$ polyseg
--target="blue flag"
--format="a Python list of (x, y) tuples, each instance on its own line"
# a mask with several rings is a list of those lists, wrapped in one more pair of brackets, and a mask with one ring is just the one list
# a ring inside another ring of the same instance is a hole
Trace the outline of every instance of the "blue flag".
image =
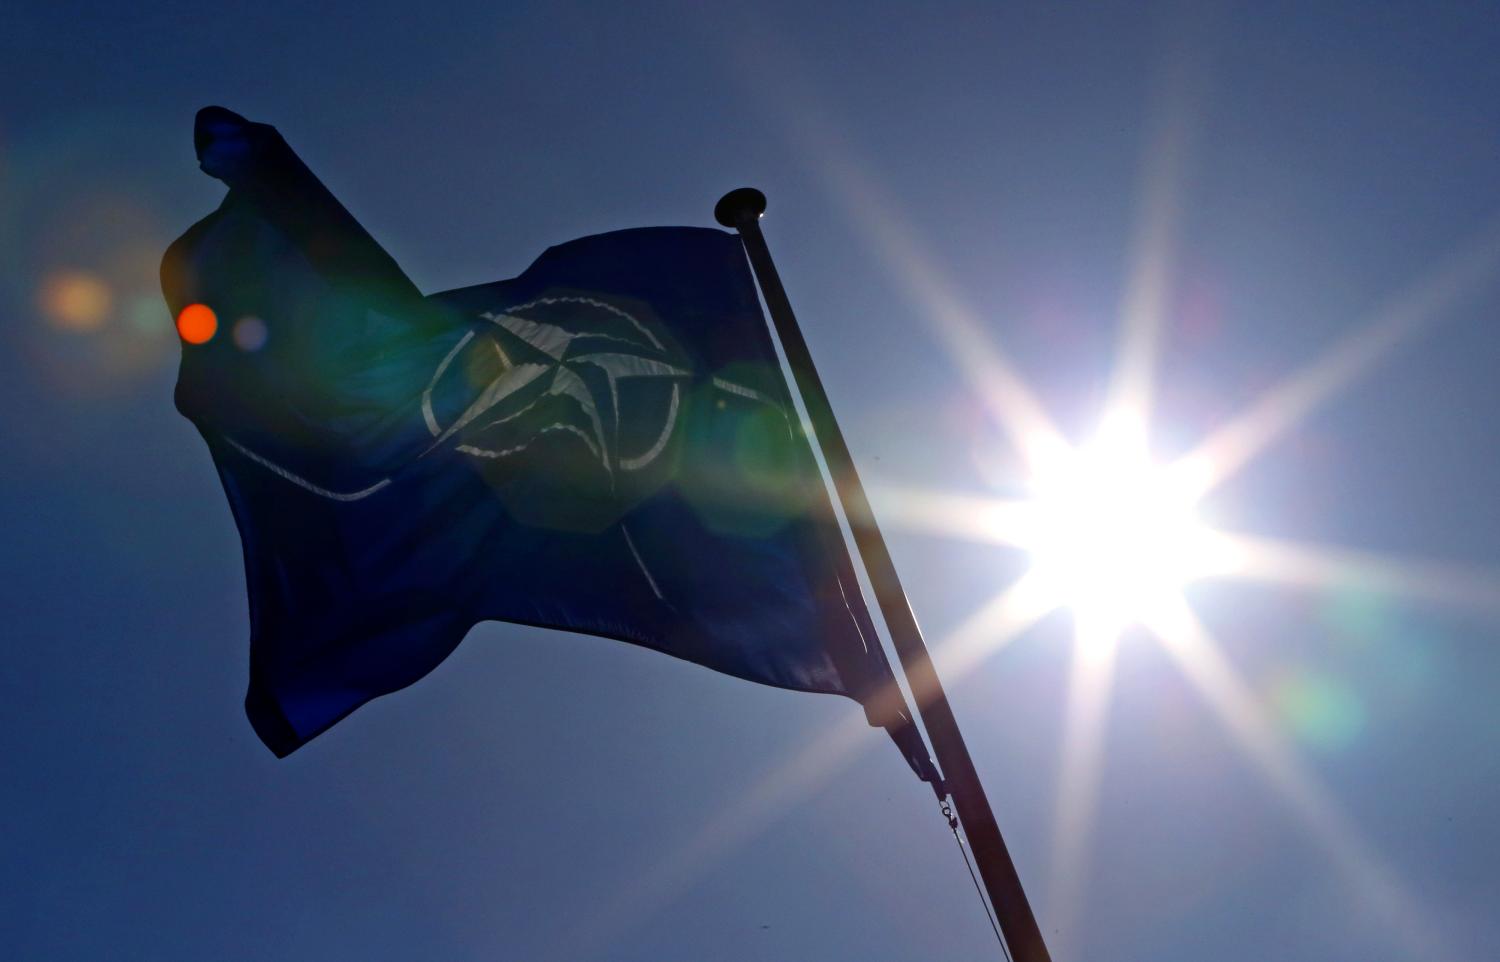
[(279, 756), (287, 755), (371, 699), (410, 685), (442, 662), (475, 623), (489, 619), (589, 633), (642, 645), (765, 685), (850, 696), (864, 704), (871, 723), (888, 728), (919, 775), (931, 777), (930, 764), (896, 690), (768, 334), (738, 237), (722, 231), (687, 227), (645, 228), (587, 237), (550, 248), (517, 278), (425, 297), (274, 131), (217, 107), (199, 113), (194, 138), (202, 169), (230, 187), (222, 205), (169, 246), (162, 266), (163, 290), (185, 340), (175, 403), (208, 443), (242, 539), (250, 605), (251, 665), (246, 711), (259, 737)]

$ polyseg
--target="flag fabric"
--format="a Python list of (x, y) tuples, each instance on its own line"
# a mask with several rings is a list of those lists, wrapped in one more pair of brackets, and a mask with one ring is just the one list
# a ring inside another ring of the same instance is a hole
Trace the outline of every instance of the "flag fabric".
[(272, 128), (212, 106), (199, 113), (194, 140), (202, 169), (230, 187), (222, 204), (169, 247), (162, 265), (163, 290), (174, 315), (212, 318), (185, 335), (175, 403), (208, 443), (241, 536), (250, 608), (250, 679), (245, 708), (257, 734), (278, 757), (290, 753), (371, 699), (410, 685), (437, 666), (479, 620), (497, 620), (588, 633), (645, 646), (762, 684), (849, 696), (863, 703), (872, 724), (887, 727), (918, 774), (931, 779), (931, 766), (896, 690), (772, 344), (737, 236), (694, 227), (644, 228), (586, 237), (550, 248), (516, 278), (425, 297)]

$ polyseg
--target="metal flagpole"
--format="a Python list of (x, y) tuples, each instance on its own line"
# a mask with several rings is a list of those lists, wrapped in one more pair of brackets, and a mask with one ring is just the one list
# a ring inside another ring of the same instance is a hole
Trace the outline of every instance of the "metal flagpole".
[(757, 222), (766, 209), (766, 196), (752, 188), (739, 188), (722, 197), (714, 209), (716, 221), (739, 232), (837, 490), (856, 543), (937, 758), (1006, 941), (1017, 962), (1051, 962), (1049, 954), (929, 654), (882, 535), (877, 526), (859, 477)]

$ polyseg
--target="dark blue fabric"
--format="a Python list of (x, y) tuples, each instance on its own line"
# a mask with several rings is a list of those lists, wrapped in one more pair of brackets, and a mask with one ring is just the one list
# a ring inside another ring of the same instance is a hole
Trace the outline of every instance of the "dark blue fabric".
[(212, 307), (221, 327), (209, 343), (184, 345), (176, 402), (208, 441), (243, 541), (251, 617), (250, 720), (268, 747), (285, 756), (367, 701), (415, 682), (443, 660), (476, 621), (492, 619), (591, 633), (643, 645), (758, 683), (856, 697), (922, 772), (926, 759), (891, 691), (892, 677), (856, 584), (807, 441), (799, 429), (737, 237), (701, 228), (648, 228), (587, 237), (551, 248), (517, 278), (425, 298), (270, 128), (211, 107), (200, 114), (195, 137), (203, 169), (231, 186), (223, 205), (171, 245), (163, 262), (163, 288), (174, 315), (191, 302)]

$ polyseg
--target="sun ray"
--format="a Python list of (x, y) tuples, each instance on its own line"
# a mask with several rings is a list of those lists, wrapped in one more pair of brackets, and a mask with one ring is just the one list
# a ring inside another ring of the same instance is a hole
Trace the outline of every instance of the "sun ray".
[(1105, 730), (1116, 655), (1112, 626), (1091, 624), (1075, 618), (1075, 632), (1057, 791), (1057, 810), (1051, 846), (1051, 870), (1046, 907), (1049, 929), (1053, 934), (1053, 951), (1058, 958), (1067, 958), (1083, 903), (1088, 853), (1092, 839), (1102, 767)]
[(896, 204), (842, 140), (828, 110), (820, 106), (810, 85), (789, 80), (801, 71), (788, 61), (751, 92), (785, 128), (787, 138), (812, 162), (810, 167), (844, 209), (917, 310), (917, 317), (929, 325), (942, 341), (977, 397), (1023, 458), (1046, 457), (1065, 442), (1058, 427), (1014, 365), (985, 330), (985, 326), (956, 293), (958, 288), (913, 239), (914, 233), (898, 214)]
[(1143, 428), (1149, 421), (1160, 342), (1176, 270), (1176, 250), (1188, 160), (1201, 97), (1200, 63), (1181, 51), (1166, 64), (1147, 140), (1139, 194), (1139, 209), (1130, 248), (1130, 269), (1121, 305), (1119, 349), (1106, 393), (1105, 412), (1123, 412), (1138, 420)]
[(1357, 587), (1369, 590), (1500, 614), (1500, 571), (1436, 561), (1402, 559), (1388, 555), (1224, 532), (1213, 532), (1218, 552), (1224, 560), (1222, 573), (1227, 576), (1310, 587)]
[(1392, 300), (1356, 330), (1339, 341), (1320, 358), (1279, 383), (1241, 414), (1216, 430), (1178, 463), (1201, 479), (1203, 493), (1220, 484), (1327, 400), (1375, 367), (1400, 344), (1434, 323), (1443, 315), (1495, 277), (1500, 268), (1500, 217), (1495, 217), (1481, 233)]
[(1063, 600), (1033, 573), (1028, 573), (986, 603), (946, 636), (932, 651), (933, 663), (945, 685), (956, 685), (982, 661), (993, 655), (1058, 606)]
[(760, 775), (751, 789), (707, 818), (691, 834), (672, 845), (664, 856), (631, 877), (591, 915), (582, 919), (560, 939), (550, 956), (559, 960), (608, 956), (608, 948), (692, 886), (726, 855), (742, 846), (809, 795), (819, 785), (843, 771), (859, 753), (877, 741), (861, 713), (849, 712), (836, 724), (812, 738), (794, 755)]
[(877, 515), (883, 523), (928, 534), (945, 536), (960, 540), (1024, 548), (1034, 542), (1035, 512), (1029, 502), (919, 488), (877, 482), (870, 485), (872, 499), (877, 505)]
[(916, 317), (930, 326), (948, 350), (977, 398), (1029, 466), (1067, 446), (1063, 435), (1039, 399), (972, 310), (957, 295), (958, 288), (920, 248), (909, 225), (897, 214), (898, 206), (847, 142), (833, 111), (810, 78), (806, 63), (778, 36), (750, 17), (740, 25), (741, 33), (754, 41), (739, 45), (734, 53), (736, 79), (755, 78), (744, 86), (744, 94), (781, 128), (788, 143), (809, 162), (807, 166), (844, 210), (916, 308)]
[[(881, 740), (870, 729), (862, 714), (854, 712), (809, 740), (798, 752), (764, 772), (746, 793), (708, 818), (652, 865), (635, 875), (596, 911), (567, 934), (552, 953), (554, 958), (592, 957), (673, 900), (726, 855), (747, 842), (830, 779), (836, 777), (860, 753)], [(932, 649), (934, 660), (945, 682), (960, 682), (982, 659), (994, 653), (1054, 607), (1056, 602), (1039, 597), (1033, 585), (1023, 578), (969, 616)]]
[(1249, 688), (1236, 673), (1206, 629), (1183, 600), (1156, 612), (1148, 623), (1174, 661), (1317, 842), (1329, 854), (1354, 890), (1372, 911), (1372, 916), (1386, 920), (1414, 959), (1429, 960), (1449, 958), (1436, 931), (1390, 865), (1355, 829), (1330, 795), (1281, 740)]
[(992, 418), (1030, 465), (1047, 458), (1066, 444), (1061, 433), (1037, 397), (973, 312), (957, 295), (957, 290), (912, 238), (912, 232), (896, 217), (894, 203), (880, 193), (865, 173), (848, 160), (831, 160), (823, 166), (830, 184), (852, 218), (864, 228), (864, 235), (919, 309), (918, 314), (937, 335)]

